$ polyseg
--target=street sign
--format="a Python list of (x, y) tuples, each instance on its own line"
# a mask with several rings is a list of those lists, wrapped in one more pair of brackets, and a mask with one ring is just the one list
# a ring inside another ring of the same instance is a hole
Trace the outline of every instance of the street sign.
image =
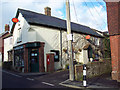
[(16, 23), (20, 21), (16, 18), (12, 18), (12, 22)]
[(67, 40), (72, 40), (72, 34), (67, 34)]

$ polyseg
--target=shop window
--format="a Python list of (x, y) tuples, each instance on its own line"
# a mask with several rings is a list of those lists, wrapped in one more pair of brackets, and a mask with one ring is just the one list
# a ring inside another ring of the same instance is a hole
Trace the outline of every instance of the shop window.
[(24, 53), (23, 49), (18, 49), (20, 50), (15, 50), (15, 55), (14, 53), (15, 59), (15, 66), (18, 67), (23, 67), (24, 65)]
[(54, 58), (54, 62), (59, 62), (59, 50), (50, 50), (50, 51), (55, 53)]

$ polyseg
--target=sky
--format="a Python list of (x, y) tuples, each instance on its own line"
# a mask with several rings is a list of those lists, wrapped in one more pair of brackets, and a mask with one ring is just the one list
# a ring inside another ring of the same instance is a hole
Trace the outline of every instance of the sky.
[[(65, 1), (67, 0), (0, 0), (0, 29), (0, 33), (4, 32), (4, 28), (5, 24), (9, 24), (11, 30), (12, 24), (13, 26), (12, 20), (16, 15), (17, 9), (19, 8), (29, 10), (40, 13), (44, 14), (44, 8), (48, 6), (49, 7), (51, 8), (51, 16), (52, 16), (67, 20), (66, 19), (66, 8)], [(104, 1), (102, 0), (69, 0), (70, 2), (70, 9), (71, 21), (77, 23), (81, 24), (100, 31), (108, 31), (107, 24), (107, 18), (106, 5)]]

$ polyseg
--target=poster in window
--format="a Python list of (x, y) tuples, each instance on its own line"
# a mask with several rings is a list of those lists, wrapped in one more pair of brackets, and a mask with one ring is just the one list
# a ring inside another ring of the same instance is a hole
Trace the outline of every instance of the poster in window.
[(37, 56), (37, 53), (35, 53), (35, 56)]
[(34, 53), (32, 53), (31, 56), (34, 56)]

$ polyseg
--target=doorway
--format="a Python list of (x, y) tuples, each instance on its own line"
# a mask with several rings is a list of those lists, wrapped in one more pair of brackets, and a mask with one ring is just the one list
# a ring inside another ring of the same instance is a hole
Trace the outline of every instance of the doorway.
[(36, 48), (32, 49), (34, 48), (30, 49), (29, 50), (29, 71), (32, 72), (39, 72), (39, 56), (38, 49)]
[(90, 58), (94, 58), (92, 56), (93, 51), (91, 46), (89, 44), (88, 50), (87, 48), (88, 52), (88, 57), (90, 62)]

